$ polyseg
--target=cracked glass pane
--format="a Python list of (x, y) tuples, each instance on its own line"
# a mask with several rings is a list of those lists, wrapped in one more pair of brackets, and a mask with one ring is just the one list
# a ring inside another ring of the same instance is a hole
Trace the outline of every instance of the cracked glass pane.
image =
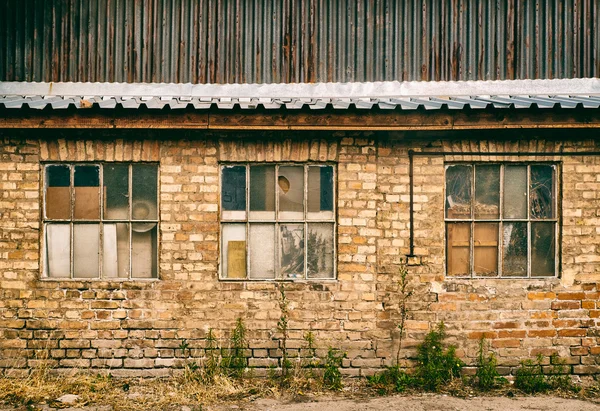
[(104, 218), (112, 220), (129, 218), (129, 166), (120, 164), (112, 164), (103, 166), (104, 203)]
[(502, 236), (503, 246), (503, 257), (502, 276), (508, 277), (513, 276), (523, 277), (527, 275), (527, 258), (528, 253), (527, 228), (527, 223), (514, 222), (516, 223), (504, 223)]
[(446, 167), (446, 217), (454, 219), (467, 219), (471, 218), (471, 192), (472, 170), (471, 166), (461, 165), (451, 165)]
[(531, 245), (532, 249), (531, 254), (531, 276), (555, 276), (555, 226), (553, 222), (535, 222), (531, 224)]
[(279, 200), (279, 218), (286, 219), (300, 220), (304, 218), (304, 167), (300, 166), (280, 166), (277, 183)]
[(296, 224), (288, 224), (284, 225), (280, 225), (279, 241), (280, 247), (280, 273), (283, 279), (289, 279), (304, 278), (304, 225)]
[(554, 218), (555, 213), (554, 208), (553, 182), (554, 180), (554, 166), (546, 165), (531, 165), (530, 198), (530, 206), (531, 218), (536, 219), (543, 219)]
[(308, 278), (333, 278), (334, 274), (333, 267), (333, 260), (334, 256), (333, 249), (334, 245), (333, 224), (326, 223), (309, 224), (307, 238), (307, 274)]
[(500, 165), (477, 165), (475, 168), (475, 199), (474, 210), (476, 219), (495, 219), (499, 217), (500, 191)]
[(309, 219), (328, 219), (333, 218), (333, 167), (329, 166), (310, 166), (308, 169), (308, 195), (307, 202)]
[(158, 170), (156, 165), (148, 165), (134, 164), (132, 167), (132, 208), (131, 212), (133, 220), (156, 220), (158, 211), (157, 208), (157, 174)]

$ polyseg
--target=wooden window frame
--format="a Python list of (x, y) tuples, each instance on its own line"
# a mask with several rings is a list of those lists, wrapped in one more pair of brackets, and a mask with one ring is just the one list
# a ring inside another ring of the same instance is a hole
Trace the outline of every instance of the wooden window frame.
[[(42, 206), (40, 211), (42, 221), (41, 244), (41, 279), (55, 281), (73, 280), (80, 281), (154, 281), (159, 279), (160, 232), (159, 228), (160, 216), (160, 168), (158, 162), (126, 162), (118, 163), (94, 161), (95, 162), (42, 162)], [(129, 235), (128, 241), (129, 257), (128, 277), (108, 277), (104, 275), (103, 267), (104, 247), (104, 224), (127, 224)], [(99, 170), (99, 219), (74, 219), (75, 205), (75, 192), (74, 178), (75, 168), (81, 166), (97, 166)], [(105, 194), (103, 189), (104, 185), (104, 167), (113, 165), (126, 165), (128, 169), (128, 216), (124, 219), (106, 219), (104, 213)], [(74, 226), (86, 224), (97, 224), (99, 229), (98, 248), (98, 277), (75, 277), (74, 262)], [(134, 219), (132, 215), (133, 211), (132, 205), (133, 201), (133, 169), (134, 165), (148, 165), (156, 167), (156, 219)], [(156, 269), (156, 275), (151, 277), (134, 277), (132, 267), (132, 254), (133, 250), (132, 239), (132, 224), (156, 224), (156, 253), (152, 256)], [(70, 181), (69, 188), (69, 197), (71, 214), (69, 218), (47, 218), (46, 211), (47, 168), (53, 166), (65, 166), (69, 168)], [(54, 277), (49, 275), (48, 256), (47, 226), (52, 224), (60, 224), (69, 225), (70, 239), (70, 262), (69, 277)]]
[[(336, 164), (329, 162), (303, 162), (299, 163), (287, 162), (246, 162), (244, 163), (221, 163), (219, 169), (220, 192), (219, 201), (220, 216), (219, 239), (219, 280), (226, 281), (249, 281), (256, 282), (291, 281), (337, 281), (337, 173)], [(250, 228), (251, 224), (273, 224), (275, 232), (274, 278), (250, 278)], [(307, 255), (308, 229), (309, 224), (332, 224), (332, 277), (308, 277)], [(275, 204), (274, 219), (250, 218), (250, 169), (254, 166), (273, 166), (275, 170), (275, 184), (274, 189)], [(277, 183), (280, 167), (303, 167), (304, 178), (303, 219), (280, 218), (278, 187)], [(280, 256), (279, 247), (280, 233), (279, 226), (288, 225), (302, 225), (304, 232), (304, 276), (295, 278), (282, 276), (278, 267)], [(332, 167), (332, 185), (333, 207), (330, 218), (307, 218), (308, 210), (308, 171), (310, 167)], [(232, 224), (244, 224), (246, 240), (246, 278), (233, 278), (225, 276), (223, 252), (223, 226)], [(223, 168), (244, 166), (246, 177), (244, 218), (228, 218), (224, 213), (221, 195), (221, 189), (223, 185)]]
[[(444, 205), (446, 269), (447, 278), (496, 279), (551, 279), (559, 277), (560, 257), (560, 200), (559, 186), (560, 164), (556, 162), (538, 161), (508, 162), (484, 162), (446, 161), (444, 165)], [(474, 205), (475, 199), (475, 174), (476, 166), (495, 165), (500, 167), (499, 207), (498, 218), (476, 218)], [(503, 275), (503, 227), (505, 223), (527, 223), (527, 272), (526, 276)], [(447, 203), (447, 168), (458, 165), (471, 166), (470, 209), (470, 218), (449, 218)], [(506, 166), (527, 166), (527, 179), (526, 183), (527, 191), (527, 218), (507, 218), (503, 216), (504, 198), (504, 175)], [(553, 166), (554, 170), (552, 185), (553, 206), (555, 211), (553, 218), (532, 218), (531, 213), (530, 193), (531, 189), (531, 167), (537, 165)], [(485, 275), (476, 275), (474, 262), (475, 256), (475, 223), (493, 223), (498, 224), (497, 253), (497, 274), (493, 276)], [(532, 233), (531, 224), (538, 223), (552, 223), (554, 227), (554, 275), (535, 275), (532, 271)], [(469, 223), (469, 274), (462, 276), (450, 274), (450, 251), (449, 224)]]

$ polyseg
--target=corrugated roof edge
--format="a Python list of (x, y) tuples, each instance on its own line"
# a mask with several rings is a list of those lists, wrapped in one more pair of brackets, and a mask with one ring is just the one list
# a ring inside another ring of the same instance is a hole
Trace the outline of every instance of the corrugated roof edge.
[(22, 82), (0, 82), (0, 95), (5, 97), (14, 96), (30, 97), (37, 96), (44, 98), (56, 96), (63, 97), (79, 96), (84, 97), (137, 97), (144, 98), (163, 97), (167, 98), (254, 99), (296, 99), (300, 98), (313, 99), (367, 98), (382, 99), (406, 97), (433, 97), (442, 98), (457, 97), (518, 96), (600, 96), (600, 79), (596, 78), (583, 79), (514, 80), (492, 81), (424, 82), (404, 82), (334, 83), (256, 84), (196, 84), (134, 83), (48, 83)]

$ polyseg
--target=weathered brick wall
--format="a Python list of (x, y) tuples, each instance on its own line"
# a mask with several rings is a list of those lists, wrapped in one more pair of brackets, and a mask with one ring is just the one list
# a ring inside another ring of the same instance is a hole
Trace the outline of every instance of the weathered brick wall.
[[(2, 133), (0, 162), (0, 368), (20, 373), (46, 359), (57, 369), (90, 368), (109, 371), (114, 375), (169, 375), (180, 365), (183, 355), (179, 347), (185, 338), (194, 357), (201, 359), (208, 329), (213, 328), (224, 344), (238, 316), (244, 319), (249, 333), (249, 365), (263, 369), (277, 364), (280, 356), (277, 324), (280, 314), (275, 283), (218, 281), (219, 229), (219, 161), (279, 162), (329, 161), (337, 163), (338, 280), (286, 283), (290, 309), (290, 355), (297, 355), (305, 344), (303, 334), (312, 329), (321, 352), (329, 346), (342, 348), (349, 354), (343, 365), (350, 376), (369, 373), (393, 362), (397, 345), (397, 265), (408, 252), (409, 206), (408, 150), (446, 151), (452, 156), (414, 156), (415, 258), (410, 259), (409, 275), (416, 294), (409, 304), (409, 318), (402, 357), (409, 362), (417, 344), (431, 327), (443, 320), (462, 357), (473, 364), (479, 337), (489, 338), (506, 373), (523, 358), (556, 352), (580, 374), (600, 371), (599, 298), (600, 231), (596, 228), (600, 212), (600, 159), (596, 157), (554, 157), (553, 151), (596, 151), (595, 141), (546, 141), (536, 137), (531, 144), (518, 143), (516, 139), (471, 142), (393, 133), (301, 133), (284, 137), (276, 133), (214, 134), (188, 132), (177, 136), (164, 133), (97, 133), (92, 141), (89, 133), (48, 135), (32, 141), (32, 133)], [(444, 161), (513, 161), (517, 158), (465, 156), (459, 153), (520, 150), (549, 152), (547, 159), (562, 163), (562, 274), (560, 279), (513, 280), (450, 279), (445, 277), (444, 210)], [(160, 279), (154, 281), (40, 280), (40, 161), (140, 161), (160, 161)]]

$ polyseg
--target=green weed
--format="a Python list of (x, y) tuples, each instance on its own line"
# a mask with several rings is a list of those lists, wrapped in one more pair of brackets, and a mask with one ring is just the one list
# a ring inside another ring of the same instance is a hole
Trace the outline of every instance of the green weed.
[(323, 377), (323, 384), (327, 389), (338, 391), (343, 388), (342, 377), (340, 370), (344, 358), (346, 358), (346, 354), (337, 349), (329, 347), (326, 359), (325, 358)]
[(486, 348), (485, 339), (483, 338), (479, 341), (479, 346), (477, 360), (477, 370), (472, 384), (481, 391), (488, 391), (498, 387), (507, 381), (500, 376), (497, 370), (497, 359), (495, 353), (493, 352), (486, 354), (487, 349)]

